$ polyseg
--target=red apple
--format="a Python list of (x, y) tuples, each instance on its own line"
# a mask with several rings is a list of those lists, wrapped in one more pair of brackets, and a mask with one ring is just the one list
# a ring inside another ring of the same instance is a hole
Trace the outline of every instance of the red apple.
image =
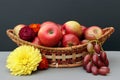
[(42, 22), (41, 27), (38, 33), (38, 36), (41, 42), (44, 46), (49, 46), (47, 47), (55, 46), (57, 44), (59, 44), (57, 43), (61, 40), (62, 36), (62, 33), (60, 29), (56, 23), (49, 21), (47, 21), (43, 23)]
[(79, 37), (81, 36), (82, 32), (82, 28), (80, 24), (76, 21), (66, 21), (68, 22), (64, 23), (64, 28), (67, 34), (74, 34)]
[(37, 45), (41, 45), (41, 43), (37, 35), (32, 42), (32, 43)]
[(102, 29), (98, 26), (92, 26), (88, 28), (85, 32), (85, 38), (89, 40), (93, 40), (97, 39), (101, 37), (103, 33)]
[(80, 42), (77, 36), (73, 34), (67, 34), (63, 36), (62, 45), (65, 47), (74, 46), (79, 44)]

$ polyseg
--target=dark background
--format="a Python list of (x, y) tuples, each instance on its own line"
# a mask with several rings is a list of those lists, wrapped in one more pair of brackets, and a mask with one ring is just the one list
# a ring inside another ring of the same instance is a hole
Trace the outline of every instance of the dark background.
[(33, 23), (41, 23), (45, 21), (53, 21), (57, 23), (63, 24), (65, 22), (69, 20), (77, 20), (79, 23), (89, 27), (89, 26), (96, 25), (101, 26), (102, 28), (110, 26), (113, 26), (115, 29), (115, 31), (107, 41), (105, 42), (104, 47), (105, 50), (111, 50), (109, 51), (116, 50), (120, 50), (120, 30), (119, 26), (120, 20), (120, 0), (0, 0), (0, 40), (0, 51), (10, 51), (17, 47), (15, 43), (10, 40), (6, 34), (6, 30), (9, 28), (13, 28), (16, 25), (22, 23), (27, 25)]

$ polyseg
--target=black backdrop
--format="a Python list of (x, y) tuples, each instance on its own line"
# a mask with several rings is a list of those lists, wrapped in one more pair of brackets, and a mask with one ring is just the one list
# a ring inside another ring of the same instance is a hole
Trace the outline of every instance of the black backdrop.
[(120, 5), (120, 0), (0, 0), (0, 40), (0, 51), (10, 51), (17, 47), (15, 43), (14, 43), (8, 38), (6, 34), (6, 30), (9, 28), (13, 28), (16, 25), (21, 23), (25, 24), (36, 23), (41, 23), (45, 21), (49, 20), (62, 24), (67, 21), (70, 20), (76, 20), (82, 24), (87, 26), (96, 25), (101, 26), (102, 28), (110, 26), (114, 26), (115, 30), (114, 34), (105, 42), (104, 47), (105, 50), (120, 50), (120, 44), (119, 46), (120, 36), (120, 30), (119, 26), (120, 20), (120, 9), (119, 11)]

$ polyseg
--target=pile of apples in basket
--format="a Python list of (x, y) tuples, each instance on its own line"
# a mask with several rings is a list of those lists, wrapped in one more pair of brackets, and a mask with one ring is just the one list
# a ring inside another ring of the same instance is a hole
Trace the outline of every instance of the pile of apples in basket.
[[(85, 70), (89, 73), (93, 73), (95, 75), (99, 75), (97, 74), (103, 75), (107, 75), (110, 71), (109, 67), (109, 63), (106, 52), (103, 49), (101, 44), (97, 39), (101, 37), (103, 33), (103, 31), (101, 27), (97, 26), (93, 26), (87, 27), (82, 25), (81, 26), (79, 22), (75, 21), (68, 21), (61, 25), (61, 24), (56, 23), (52, 21), (46, 21), (40, 24), (38, 23), (29, 24), (31, 25), (20, 24), (14, 27), (14, 34), (15, 34), (20, 38), (23, 40), (28, 41), (34, 44), (49, 47), (67, 47), (79, 45), (86, 43), (88, 43), (87, 45), (87, 49), (89, 53), (90, 54), (85, 55), (83, 62), (83, 66)], [(93, 44), (89, 41), (94, 40), (97, 43)]]

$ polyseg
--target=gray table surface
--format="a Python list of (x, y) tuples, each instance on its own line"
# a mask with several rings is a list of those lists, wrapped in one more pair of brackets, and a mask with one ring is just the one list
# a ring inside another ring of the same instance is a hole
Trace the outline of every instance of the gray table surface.
[(6, 59), (10, 52), (0, 52), (0, 78), (1, 78), (0, 80), (119, 80), (120, 78), (120, 52), (118, 51), (107, 51), (107, 54), (109, 59), (111, 72), (106, 76), (103, 76), (99, 75), (95, 76), (90, 73), (86, 73), (86, 72), (82, 67), (68, 68), (50, 68), (47, 70), (39, 71), (35, 72), (31, 75), (27, 76), (14, 76), (10, 74), (9, 70), (5, 67), (6, 63)]

